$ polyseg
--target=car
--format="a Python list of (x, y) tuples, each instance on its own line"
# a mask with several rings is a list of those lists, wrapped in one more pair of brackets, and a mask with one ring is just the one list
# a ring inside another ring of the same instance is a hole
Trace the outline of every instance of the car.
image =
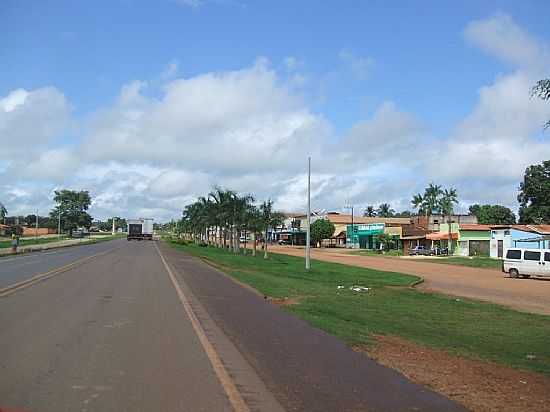
[(502, 266), (502, 271), (508, 274), (512, 278), (522, 277), (527, 278), (531, 277), (550, 278), (550, 249), (533, 249), (511, 248), (506, 251)]
[(426, 248), (424, 247), (426, 246), (419, 245), (417, 246), (416, 246), (410, 250), (409, 255), (431, 255), (431, 250)]

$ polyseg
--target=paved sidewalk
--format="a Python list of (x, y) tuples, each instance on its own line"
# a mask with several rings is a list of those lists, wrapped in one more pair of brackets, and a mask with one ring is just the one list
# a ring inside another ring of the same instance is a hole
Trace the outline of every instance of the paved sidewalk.
[[(333, 249), (313, 249), (311, 251), (311, 258), (325, 261), (381, 270), (410, 274), (422, 277), (424, 281), (420, 288), (457, 296), (461, 296), (490, 302), (508, 306), (523, 311), (550, 315), (550, 281), (535, 279), (513, 279), (496, 270), (475, 268), (453, 265), (417, 261), (410, 259), (353, 255)], [(280, 246), (273, 245), (268, 247), (268, 251), (303, 257), (305, 252), (303, 247)]]

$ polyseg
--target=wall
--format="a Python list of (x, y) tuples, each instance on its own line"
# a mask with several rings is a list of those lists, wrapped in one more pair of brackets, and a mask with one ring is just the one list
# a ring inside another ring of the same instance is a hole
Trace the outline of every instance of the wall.
[(490, 256), (494, 258), (499, 258), (498, 253), (498, 241), (501, 240), (503, 241), (503, 256), (505, 255), (505, 251), (512, 246), (512, 238), (510, 233), (510, 229), (499, 229), (491, 231), (490, 250)]
[(41, 236), (51, 234), (55, 234), (56, 230), (55, 229), (47, 228), (38, 228), (38, 229), (30, 227), (23, 227), (23, 232), (22, 236), (27, 237), (37, 236)]

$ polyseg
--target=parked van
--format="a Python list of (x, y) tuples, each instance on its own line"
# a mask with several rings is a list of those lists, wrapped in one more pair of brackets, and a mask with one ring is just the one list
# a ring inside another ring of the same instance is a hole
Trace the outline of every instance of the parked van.
[(533, 249), (512, 248), (507, 249), (505, 257), (503, 261), (503, 272), (508, 273), (510, 277), (515, 278), (520, 276), (528, 278), (529, 277), (546, 277), (550, 278), (550, 249)]

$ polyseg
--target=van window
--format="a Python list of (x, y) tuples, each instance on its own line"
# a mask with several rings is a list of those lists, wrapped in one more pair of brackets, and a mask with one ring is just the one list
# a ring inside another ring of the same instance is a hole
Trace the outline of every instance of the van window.
[(521, 259), (521, 250), (508, 250), (506, 255), (506, 259)]
[(539, 261), (540, 259), (541, 253), (539, 252), (529, 251), (525, 251), (524, 254), (524, 260)]
[(547, 262), (550, 262), (550, 252), (545, 252), (545, 256), (544, 260)]

